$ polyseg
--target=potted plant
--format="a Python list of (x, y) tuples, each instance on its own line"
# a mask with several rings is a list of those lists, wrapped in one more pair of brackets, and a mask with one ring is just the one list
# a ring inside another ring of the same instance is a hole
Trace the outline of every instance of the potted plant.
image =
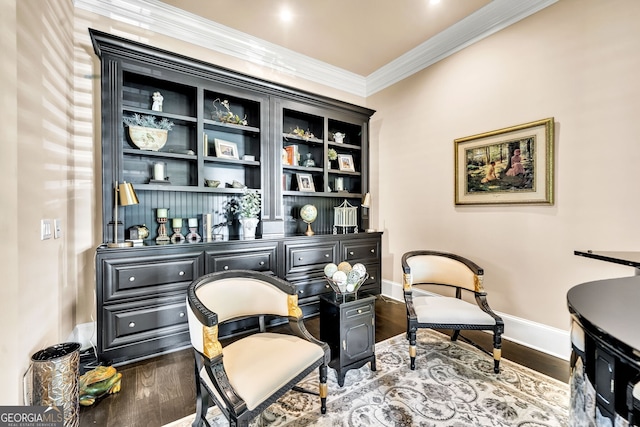
[(245, 189), (242, 196), (240, 197), (239, 204), (240, 222), (242, 225), (245, 239), (251, 239), (255, 238), (255, 233), (257, 225), (259, 221), (258, 217), (261, 211), (261, 198), (260, 194), (257, 190)]
[(333, 161), (337, 160), (338, 157), (337, 152), (335, 149), (331, 148), (327, 150), (327, 155), (329, 162), (329, 166), (332, 170), (333, 168)]
[(167, 141), (168, 131), (172, 130), (174, 123), (165, 118), (158, 121), (155, 116), (149, 115), (142, 115), (135, 113), (133, 116), (123, 117), (123, 123), (128, 126), (130, 139), (137, 147), (143, 150), (157, 151), (163, 147)]

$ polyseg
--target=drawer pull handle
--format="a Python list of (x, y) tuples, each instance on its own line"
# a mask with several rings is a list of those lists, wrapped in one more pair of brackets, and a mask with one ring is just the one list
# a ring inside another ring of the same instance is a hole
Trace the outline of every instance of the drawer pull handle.
[(371, 253), (375, 253), (375, 249), (371, 249), (370, 251)]
[(301, 294), (305, 293), (304, 292), (304, 290), (299, 290), (298, 292)]
[(181, 318), (185, 316), (185, 313), (184, 312), (180, 312), (179, 314), (179, 318), (180, 316)]
[(265, 264), (264, 260), (263, 262), (262, 260), (259, 264), (260, 266), (264, 266)]
[(227, 266), (226, 264), (223, 269), (226, 270), (230, 269), (229, 268), (228, 264)]
[(354, 255), (354, 253), (355, 252), (351, 251), (350, 250), (349, 255)]
[(331, 287), (327, 284), (325, 284), (325, 288), (329, 289), (327, 288)]
[(131, 328), (134, 328), (136, 326), (135, 322), (131, 322), (127, 325)]
[(360, 314), (362, 313), (362, 309), (358, 309), (357, 311), (359, 315)]
[(346, 340), (343, 340), (342, 343), (343, 350), (347, 351), (346, 350)]
[(130, 276), (132, 277), (129, 277), (129, 281), (131, 282), (135, 281), (135, 277), (134, 276)]
[(180, 276), (186, 275), (185, 274), (185, 272), (183, 271), (181, 271), (177, 274)]
[(301, 261), (304, 259), (301, 257), (299, 257), (298, 260)]
[(325, 254), (325, 258), (329, 258), (331, 256), (329, 254)]

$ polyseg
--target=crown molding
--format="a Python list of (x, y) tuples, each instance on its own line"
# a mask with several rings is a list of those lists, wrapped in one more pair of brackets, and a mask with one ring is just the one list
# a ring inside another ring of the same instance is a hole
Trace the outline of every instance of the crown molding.
[(519, 21), (557, 2), (559, 0), (493, 0), (484, 7), (394, 60), (367, 76), (367, 96), (377, 92), (424, 69), (449, 56)]
[(554, 0), (494, 0), (484, 7), (408, 52), (365, 77), (317, 60), (179, 9), (157, 0), (74, 0), (74, 7), (140, 28), (151, 31), (253, 63), (296, 78), (304, 79), (362, 97), (371, 95), (508, 26), (558, 1)]

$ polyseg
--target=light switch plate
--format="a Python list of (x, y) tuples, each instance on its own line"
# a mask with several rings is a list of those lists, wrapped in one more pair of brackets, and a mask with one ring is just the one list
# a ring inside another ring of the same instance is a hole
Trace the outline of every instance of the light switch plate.
[(52, 227), (51, 220), (49, 219), (42, 219), (41, 222), (41, 240), (51, 239), (52, 235)]

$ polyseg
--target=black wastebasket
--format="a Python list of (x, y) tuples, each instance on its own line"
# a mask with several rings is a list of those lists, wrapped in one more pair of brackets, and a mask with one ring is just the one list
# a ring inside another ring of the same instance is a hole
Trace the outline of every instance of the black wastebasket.
[(32, 404), (38, 406), (62, 406), (64, 410), (64, 427), (77, 427), (79, 423), (79, 394), (78, 383), (79, 375), (80, 343), (68, 342), (55, 345), (39, 351), (32, 355), (33, 384), (32, 395)]

